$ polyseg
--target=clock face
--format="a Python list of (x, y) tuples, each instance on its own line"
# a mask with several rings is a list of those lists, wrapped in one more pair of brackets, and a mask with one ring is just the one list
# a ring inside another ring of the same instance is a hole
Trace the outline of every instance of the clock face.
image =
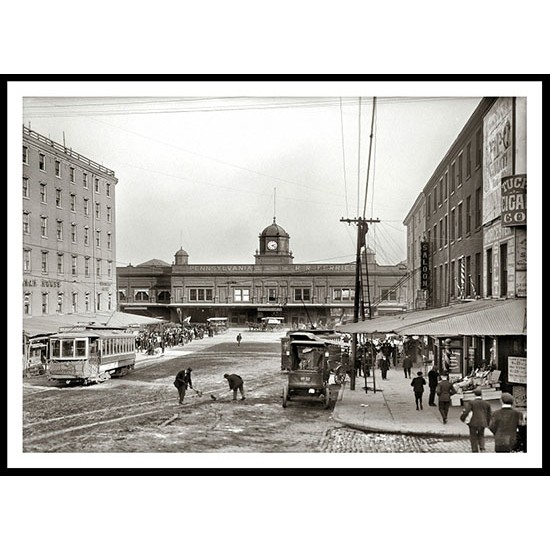
[(268, 241), (267, 244), (267, 248), (270, 250), (276, 250), (278, 245), (276, 241)]

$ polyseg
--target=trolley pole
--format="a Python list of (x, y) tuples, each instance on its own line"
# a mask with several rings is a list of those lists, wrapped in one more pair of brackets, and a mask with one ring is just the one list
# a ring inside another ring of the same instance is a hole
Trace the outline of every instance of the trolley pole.
[[(345, 222), (349, 224), (353, 223), (357, 224), (357, 236), (356, 259), (355, 282), (354, 309), (353, 322), (357, 323), (359, 319), (360, 299), (362, 290), (361, 281), (361, 250), (365, 243), (365, 236), (368, 230), (368, 223), (377, 223), (381, 220), (365, 219), (360, 217), (352, 219), (346, 218), (341, 218), (340, 222)], [(358, 357), (357, 348), (357, 333), (352, 333), (351, 359), (350, 390), (355, 390), (356, 380), (356, 362)], [(364, 321), (364, 309), (361, 316)]]

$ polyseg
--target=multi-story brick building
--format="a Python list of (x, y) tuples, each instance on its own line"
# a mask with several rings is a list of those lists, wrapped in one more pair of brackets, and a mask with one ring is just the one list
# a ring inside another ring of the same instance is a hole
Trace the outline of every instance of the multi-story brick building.
[[(429, 272), (426, 287), (422, 289), (422, 277), (411, 277), (410, 296), (426, 291), (427, 304), (432, 307), (444, 306), (459, 299), (480, 297), (517, 298), (526, 297), (526, 103), (525, 98), (484, 98), (472, 115), (422, 191), (404, 220), (407, 230), (407, 253), (408, 269), (411, 274), (424, 261)], [(428, 252), (423, 261), (420, 256), (423, 245), (427, 247)], [(413, 308), (419, 306), (411, 302), (409, 306)]]
[(422, 192), (417, 198), (413, 206), (407, 215), (403, 223), (407, 226), (407, 268), (409, 275), (407, 281), (407, 309), (421, 309), (426, 307), (427, 301), (427, 283), (429, 279), (428, 267), (423, 262), (425, 259), (426, 219), (425, 198)]
[[(422, 286), (420, 277), (413, 279), (416, 289), (425, 293), (426, 303), (428, 307), (441, 307), (459, 299), (472, 298), (482, 295), (483, 217), (483, 131), (484, 117), (495, 102), (495, 98), (484, 98), (466, 123), (447, 153), (442, 159), (421, 193), (423, 200), (417, 200), (405, 219), (408, 242), (415, 238), (414, 245), (420, 249), (424, 247), (427, 252), (423, 257), (421, 269), (427, 268), (428, 276)], [(412, 224), (418, 215), (424, 218), (425, 230), (419, 243), (419, 226)], [(409, 248), (408, 254), (410, 266), (421, 258), (412, 256)]]
[(116, 310), (116, 242), (115, 219), (115, 189), (117, 182), (114, 172), (74, 151), (23, 126), (23, 179), (22, 183), (23, 209), (23, 318), (70, 313), (90, 313)]
[[(526, 98), (502, 97), (498, 98), (483, 98), (438, 166), (404, 220), (407, 230), (409, 272), (413, 272), (418, 261), (428, 277), (411, 277), (413, 294), (426, 292), (428, 307), (441, 307), (455, 302), (482, 298), (491, 307), (490, 299), (521, 299), (510, 301), (510, 319), (500, 319), (498, 329), (489, 309), (483, 319), (473, 317), (454, 338), (439, 337), (433, 339), (436, 363), (442, 364), (442, 350), (456, 358), (457, 371), (465, 375), (483, 360), (500, 369), (503, 388), (514, 392), (518, 404), (526, 398), (525, 373), (526, 344), (525, 305), (527, 272), (526, 199), (527, 174), (526, 153)], [(417, 216), (421, 216), (425, 207), (425, 229), (420, 246), (420, 257), (412, 243), (418, 239)], [(437, 335), (437, 323), (430, 328), (430, 334)], [(419, 304), (408, 304), (414, 308)]]
[[(330, 325), (337, 321), (353, 318), (355, 289), (355, 263), (327, 264), (295, 264), (290, 247), (290, 235), (274, 221), (259, 234), (259, 249), (255, 252), (255, 264), (189, 264), (189, 254), (180, 248), (171, 265), (161, 260), (152, 260), (136, 266), (118, 267), (117, 272), (119, 297), (118, 302), (122, 311), (134, 312), (176, 321), (190, 316), (192, 322), (203, 322), (210, 317), (227, 317), (232, 325), (255, 323), (266, 317), (281, 317), (288, 326), (316, 324)], [(374, 252), (368, 248), (367, 253), (371, 302), (375, 315), (405, 309), (407, 286), (402, 283), (406, 275), (406, 265), (382, 266), (377, 264)]]

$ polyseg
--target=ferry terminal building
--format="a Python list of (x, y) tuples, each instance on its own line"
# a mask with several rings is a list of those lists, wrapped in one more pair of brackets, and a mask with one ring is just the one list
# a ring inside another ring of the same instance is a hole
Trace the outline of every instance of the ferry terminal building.
[[(189, 316), (192, 323), (202, 323), (212, 317), (227, 317), (230, 326), (245, 326), (259, 322), (267, 317), (279, 317), (284, 325), (291, 327), (314, 326), (332, 326), (337, 323), (353, 320), (355, 284), (355, 262), (328, 264), (294, 264), (290, 244), (290, 236), (273, 218), (273, 222), (260, 233), (254, 264), (189, 264), (189, 253), (181, 248), (176, 252), (173, 264), (156, 259), (135, 266), (117, 267), (118, 304), (121, 311), (160, 318), (179, 323)], [(403, 311), (406, 307), (407, 270), (405, 262), (388, 266), (377, 265), (374, 251), (368, 248), (364, 251), (367, 258), (369, 287), (373, 316)]]

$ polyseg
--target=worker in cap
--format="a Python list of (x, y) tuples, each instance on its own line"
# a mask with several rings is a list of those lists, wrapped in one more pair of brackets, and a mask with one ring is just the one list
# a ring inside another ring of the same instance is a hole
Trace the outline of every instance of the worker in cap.
[(501, 396), (501, 400), (504, 406), (505, 405), (513, 405), (513, 400), (514, 402), (513, 396), (509, 393), (504, 392)]
[(521, 412), (513, 408), (514, 397), (510, 394), (505, 392), (501, 396), (502, 408), (494, 412), (489, 428), (494, 435), (495, 443), (495, 452), (511, 452), (513, 451), (517, 441), (518, 428), (523, 422), (523, 416)]
[(228, 381), (229, 389), (233, 391), (233, 401), (237, 401), (237, 392), (239, 391), (241, 395), (241, 400), (245, 400), (244, 389), (244, 384), (243, 380), (241, 376), (236, 374), (231, 374), (225, 373), (224, 378)]

